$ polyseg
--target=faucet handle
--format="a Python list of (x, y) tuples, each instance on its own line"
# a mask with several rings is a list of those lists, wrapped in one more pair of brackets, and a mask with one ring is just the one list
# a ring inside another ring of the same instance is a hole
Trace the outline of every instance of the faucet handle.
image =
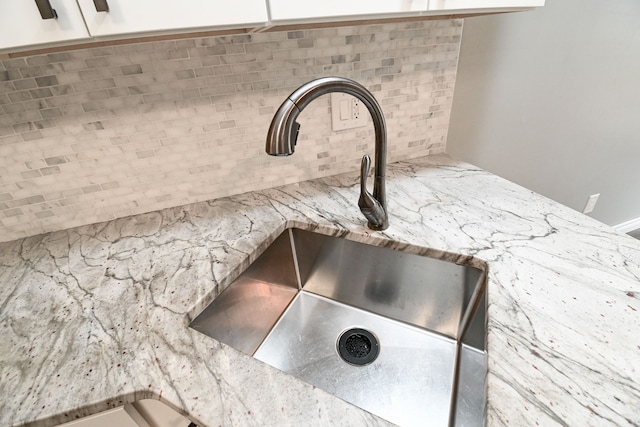
[(362, 157), (360, 176), (360, 195), (358, 205), (363, 215), (367, 218), (369, 227), (375, 230), (380, 230), (386, 228), (386, 214), (381, 204), (368, 191), (366, 187), (366, 183), (371, 166), (371, 160), (370, 155), (366, 154)]
[(366, 186), (366, 181), (367, 181), (371, 166), (371, 159), (369, 155), (365, 154), (362, 159), (361, 163), (360, 176), (360, 187), (361, 195), (364, 193), (368, 193)]

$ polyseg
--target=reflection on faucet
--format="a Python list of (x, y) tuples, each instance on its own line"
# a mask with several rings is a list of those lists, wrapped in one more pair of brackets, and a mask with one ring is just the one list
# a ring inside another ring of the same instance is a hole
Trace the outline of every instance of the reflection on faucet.
[(278, 156), (287, 156), (293, 154), (295, 147), (300, 126), (295, 120), (302, 110), (312, 101), (322, 95), (333, 92), (341, 92), (349, 94), (359, 99), (367, 108), (371, 115), (373, 121), (375, 134), (375, 173), (373, 195), (366, 190), (366, 181), (371, 165), (371, 160), (369, 156), (364, 154), (361, 165), (361, 191), (358, 203), (360, 209), (368, 221), (369, 228), (376, 230), (383, 230), (389, 227), (388, 220), (385, 185), (386, 153), (387, 148), (386, 133), (386, 126), (382, 110), (372, 94), (363, 86), (353, 80), (337, 77), (327, 77), (314, 80), (303, 85), (296, 90), (285, 100), (276, 113), (271, 123), (266, 140), (266, 152), (271, 155)]

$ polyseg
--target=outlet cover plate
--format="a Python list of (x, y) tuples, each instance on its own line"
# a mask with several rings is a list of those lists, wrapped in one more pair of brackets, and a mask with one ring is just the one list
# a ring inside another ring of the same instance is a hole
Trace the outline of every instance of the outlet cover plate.
[(591, 213), (594, 209), (600, 195), (600, 193), (590, 195), (587, 201), (583, 210), (583, 213), (586, 214)]
[(331, 94), (331, 100), (332, 131), (336, 131), (367, 126), (369, 116), (369, 112), (360, 100), (350, 95), (343, 93), (334, 93)]

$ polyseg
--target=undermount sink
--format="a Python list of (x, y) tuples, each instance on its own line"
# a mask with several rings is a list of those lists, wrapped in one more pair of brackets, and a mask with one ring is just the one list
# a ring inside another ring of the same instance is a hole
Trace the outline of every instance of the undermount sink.
[(378, 416), (401, 426), (479, 426), (484, 424), (487, 362), (486, 345), (486, 274), (482, 269), (297, 229), (287, 229), (267, 248), (263, 254), (206, 308), (190, 325), (194, 329), (303, 380)]

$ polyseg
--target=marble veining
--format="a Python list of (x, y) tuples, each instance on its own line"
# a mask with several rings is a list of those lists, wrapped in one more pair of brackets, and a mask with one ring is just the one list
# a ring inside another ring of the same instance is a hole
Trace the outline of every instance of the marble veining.
[(475, 167), (440, 155), (390, 165), (388, 175), (390, 228), (381, 233), (368, 230), (357, 208), (358, 180), (353, 173), (159, 211), (0, 244), (0, 425), (49, 426), (144, 398), (157, 398), (202, 425), (350, 425), (385, 426), (386, 422), (186, 327), (189, 322), (287, 227), (293, 226), (440, 258), (488, 265), (489, 364), (487, 425), (640, 425), (640, 372), (636, 362), (640, 353), (640, 242), (590, 218)]

